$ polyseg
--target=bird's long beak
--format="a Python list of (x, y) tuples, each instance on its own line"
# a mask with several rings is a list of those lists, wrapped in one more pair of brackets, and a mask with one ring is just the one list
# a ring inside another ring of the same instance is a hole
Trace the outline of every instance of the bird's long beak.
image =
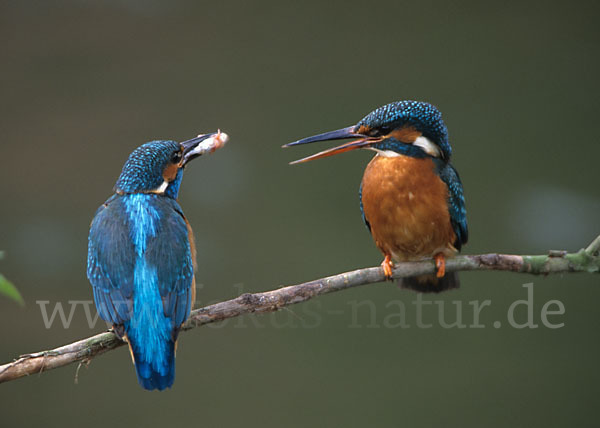
[(229, 137), (226, 133), (219, 131), (213, 133), (198, 135), (197, 137), (180, 143), (183, 148), (183, 155), (182, 166), (183, 166), (193, 159), (207, 153), (211, 153), (224, 146), (229, 139)]
[(289, 163), (294, 164), (301, 163), (346, 152), (352, 150), (369, 146), (374, 142), (372, 138), (355, 132), (355, 126), (351, 126), (349, 127), (305, 138), (285, 145), (283, 147), (288, 147), (320, 141), (325, 141), (352, 138), (358, 137), (358, 139), (341, 145)]

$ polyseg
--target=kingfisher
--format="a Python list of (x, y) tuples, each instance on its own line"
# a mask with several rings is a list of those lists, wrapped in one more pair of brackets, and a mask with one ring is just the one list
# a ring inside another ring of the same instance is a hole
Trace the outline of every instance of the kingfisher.
[(371, 112), (355, 125), (306, 138), (284, 145), (286, 147), (322, 141), (354, 138), (354, 140), (293, 162), (300, 163), (358, 149), (367, 149), (377, 152), (365, 170), (359, 190), (360, 207), (362, 218), (384, 258), (382, 266), (386, 278), (391, 279), (394, 262), (435, 259), (436, 274), (402, 278), (400, 286), (422, 292), (438, 292), (459, 287), (458, 274), (445, 272), (446, 258), (455, 255), (468, 240), (467, 218), (462, 184), (457, 172), (450, 163), (452, 149), (449, 141), (447, 128), (438, 109), (429, 103), (416, 101), (399, 101), (382, 106)]
[(178, 194), (184, 169), (191, 160), (222, 147), (228, 139), (227, 134), (220, 132), (205, 134), (180, 143), (168, 140), (152, 141), (138, 147), (130, 154), (114, 187), (114, 194), (99, 207), (91, 224), (88, 243), (87, 275), (93, 289), (95, 304), (100, 317), (112, 325), (114, 332), (128, 344), (140, 386), (148, 390), (162, 390), (173, 385), (175, 374), (175, 353), (179, 330), (190, 314), (195, 295), (196, 250), (192, 229), (177, 201)]

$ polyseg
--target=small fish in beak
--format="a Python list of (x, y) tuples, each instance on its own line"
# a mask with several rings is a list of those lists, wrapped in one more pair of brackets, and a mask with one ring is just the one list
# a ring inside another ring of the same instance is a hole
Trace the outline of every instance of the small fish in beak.
[(218, 149), (222, 148), (229, 140), (229, 135), (219, 130), (215, 133), (199, 135), (195, 138), (181, 143), (184, 149), (183, 156), (184, 156), (183, 163), (184, 165), (191, 160), (195, 158), (208, 153), (212, 153)]

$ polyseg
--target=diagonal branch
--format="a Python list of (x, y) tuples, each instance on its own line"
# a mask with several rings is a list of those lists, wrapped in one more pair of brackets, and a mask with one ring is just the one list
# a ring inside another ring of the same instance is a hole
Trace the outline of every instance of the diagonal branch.
[[(273, 312), (283, 307), (309, 300), (317, 296), (349, 288), (386, 281), (381, 267), (372, 267), (352, 271), (304, 283), (261, 293), (243, 294), (236, 298), (194, 310), (183, 327), (184, 331), (198, 326), (250, 313), (260, 313)], [(493, 254), (459, 256), (446, 261), (446, 272), (459, 271), (492, 270), (526, 273), (535, 275), (579, 272), (600, 273), (600, 235), (587, 248), (575, 253), (568, 253), (564, 251), (551, 251), (546, 255), (515, 255)], [(105, 332), (55, 349), (24, 355), (10, 363), (0, 366), (0, 383), (74, 363), (86, 364), (97, 356), (125, 344), (111, 332)], [(434, 262), (430, 261), (398, 263), (394, 269), (393, 276), (395, 278), (435, 273)]]

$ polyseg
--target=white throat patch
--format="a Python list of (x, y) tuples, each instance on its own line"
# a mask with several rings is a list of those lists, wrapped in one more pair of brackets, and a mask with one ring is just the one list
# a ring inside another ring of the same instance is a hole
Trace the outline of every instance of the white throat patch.
[(376, 154), (383, 157), (396, 157), (401, 156), (400, 154), (391, 150), (381, 150), (371, 147), (368, 148), (378, 153)]

